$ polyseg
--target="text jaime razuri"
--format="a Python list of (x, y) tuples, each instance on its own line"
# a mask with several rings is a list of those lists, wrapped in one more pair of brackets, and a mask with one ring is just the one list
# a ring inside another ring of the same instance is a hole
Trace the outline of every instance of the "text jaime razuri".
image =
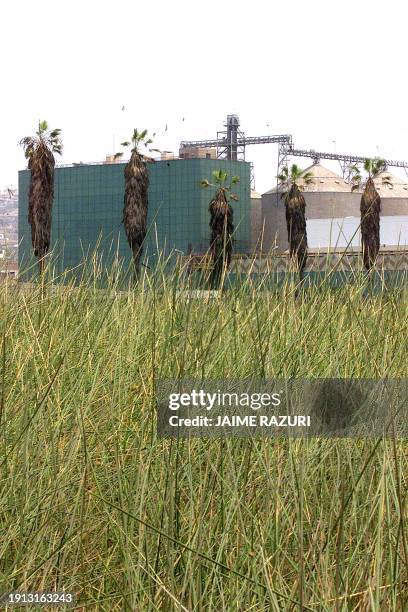
[[(282, 391), (270, 393), (239, 393), (218, 391), (209, 393), (203, 389), (193, 390), (188, 393), (171, 393), (168, 397), (168, 408), (174, 413), (169, 417), (168, 422), (171, 427), (227, 428), (234, 427), (310, 427), (311, 419), (309, 415), (285, 415), (271, 414), (272, 409), (278, 409), (282, 402)], [(190, 407), (189, 415), (181, 417), (176, 411)], [(268, 409), (268, 414), (258, 414), (257, 410)], [(255, 411), (251, 414), (242, 414), (244, 409)], [(220, 413), (215, 416), (211, 416), (211, 411)], [(235, 407), (237, 413), (241, 412), (241, 414), (233, 414)]]

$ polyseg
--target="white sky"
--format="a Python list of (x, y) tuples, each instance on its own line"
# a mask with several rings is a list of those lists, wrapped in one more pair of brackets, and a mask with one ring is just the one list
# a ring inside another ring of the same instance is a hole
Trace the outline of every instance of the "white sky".
[[(63, 130), (64, 152), (62, 162), (102, 160), (115, 147), (130, 135), (134, 126), (158, 132), (154, 143), (159, 149), (177, 151), (180, 140), (214, 138), (229, 113), (238, 113), (246, 136), (291, 132), (297, 147), (408, 159), (407, 40), (408, 4), (403, 2), (313, 0), (276, 3), (254, 0), (247, 2), (224, 0), (187, 1), (89, 0), (19, 0), (3, 1), (0, 9), (1, 107), (3, 122), (0, 141), (0, 188), (17, 183), (17, 171), (25, 166), (24, 155), (17, 145), (18, 139), (33, 132), (40, 118)], [(262, 193), (276, 183), (276, 148), (273, 144), (247, 148), (247, 158), (255, 163), (256, 189)], [(337, 171), (339, 165), (322, 162)]]

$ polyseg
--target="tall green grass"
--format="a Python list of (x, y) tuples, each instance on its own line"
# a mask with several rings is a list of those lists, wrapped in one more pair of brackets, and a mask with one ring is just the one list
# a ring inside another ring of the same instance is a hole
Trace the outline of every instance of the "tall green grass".
[(220, 293), (190, 291), (177, 270), (167, 276), (158, 271), (124, 292), (114, 279), (102, 290), (94, 275), (91, 282), (55, 284), (47, 280), (29, 285), (8, 282), (0, 285), (0, 448), (0, 548), (1, 590), (64, 590), (76, 592), (78, 610), (251, 610), (404, 610), (408, 607), (407, 444), (402, 440), (262, 440), (240, 439), (210, 440), (166, 440), (156, 439), (154, 385), (162, 377), (238, 378), (243, 377), (407, 377), (408, 296), (399, 290), (370, 294), (362, 280), (333, 291), (328, 285), (309, 288), (295, 298), (295, 288), (289, 280), (276, 292), (249, 280)]

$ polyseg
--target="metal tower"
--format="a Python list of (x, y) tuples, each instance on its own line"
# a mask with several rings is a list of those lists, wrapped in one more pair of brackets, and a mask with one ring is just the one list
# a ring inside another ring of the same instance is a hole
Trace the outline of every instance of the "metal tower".
[[(352, 154), (345, 154), (318, 152), (312, 149), (306, 150), (298, 149), (294, 147), (292, 135), (278, 135), (251, 137), (246, 137), (244, 133), (239, 130), (240, 123), (237, 115), (228, 115), (225, 126), (227, 131), (217, 132), (217, 140), (184, 141), (180, 142), (180, 149), (187, 147), (213, 147), (217, 149), (217, 158), (236, 160), (245, 160), (245, 146), (251, 145), (275, 143), (279, 145), (277, 175), (279, 175), (283, 167), (287, 165), (290, 157), (300, 157), (311, 158), (314, 163), (319, 163), (321, 159), (334, 160), (339, 161), (343, 176), (346, 180), (350, 180), (350, 165), (362, 163), (367, 159), (374, 159), (369, 156), (365, 157)], [(385, 159), (386, 167), (399, 167), (408, 170), (408, 162)]]
[(239, 130), (240, 121), (238, 115), (228, 115), (226, 123), (223, 125), (226, 127), (226, 131), (217, 132), (217, 140), (227, 143), (218, 151), (218, 157), (223, 157), (227, 159), (236, 161), (245, 159), (245, 145), (242, 144), (242, 141), (245, 137), (243, 133)]
[(239, 119), (237, 115), (228, 115), (227, 120), (225, 124), (226, 130), (217, 133), (217, 139), (213, 140), (183, 141), (180, 144), (180, 151), (184, 148), (212, 147), (217, 149), (217, 158), (236, 160), (245, 160), (245, 147), (249, 145), (273, 143), (291, 145), (293, 138), (289, 135), (274, 135), (251, 137), (246, 137), (244, 133), (239, 130)]

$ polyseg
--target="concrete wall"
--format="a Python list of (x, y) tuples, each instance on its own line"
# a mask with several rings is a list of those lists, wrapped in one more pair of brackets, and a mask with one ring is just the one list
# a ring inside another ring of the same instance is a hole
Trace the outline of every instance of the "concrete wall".
[(250, 253), (260, 252), (263, 238), (263, 226), (262, 203), (262, 199), (260, 195), (252, 193), (250, 203), (250, 219), (251, 223), (250, 246)]
[(408, 215), (408, 198), (381, 198), (381, 214), (385, 216), (401, 216)]
[(279, 194), (275, 193), (262, 194), (262, 218), (261, 222), (264, 226), (263, 245), (262, 251), (267, 253), (276, 247), (279, 252), (287, 250), (289, 247), (287, 238), (287, 234), (284, 203)]

